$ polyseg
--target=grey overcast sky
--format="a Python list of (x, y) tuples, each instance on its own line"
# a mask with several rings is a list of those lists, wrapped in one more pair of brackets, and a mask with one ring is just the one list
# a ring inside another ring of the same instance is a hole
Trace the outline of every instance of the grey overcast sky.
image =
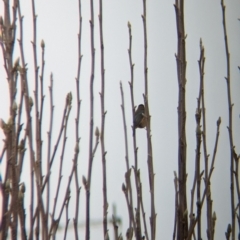
[[(227, 95), (226, 82), (224, 78), (227, 74), (222, 22), (222, 12), (219, 0), (209, 1), (195, 1), (185, 0), (185, 19), (187, 66), (187, 162), (189, 201), (194, 173), (195, 151), (195, 114), (199, 85), (198, 61), (199, 57), (199, 42), (201, 37), (205, 48), (205, 86), (207, 125), (207, 147), (211, 160), (216, 130), (216, 121), (220, 115), (222, 120), (219, 144), (212, 183), (213, 210), (217, 213), (216, 239), (223, 239), (225, 231), (230, 220), (230, 181), (229, 148), (227, 127), (228, 123)], [(175, 55), (177, 50), (176, 23), (174, 1), (164, 0), (147, 1), (148, 54), (149, 84), (149, 102), (152, 121), (153, 160), (154, 158), (157, 223), (157, 239), (171, 239), (174, 221), (174, 196), (173, 171), (177, 171), (177, 110), (178, 88)], [(129, 42), (127, 22), (132, 24), (134, 73), (135, 89), (135, 104), (142, 104), (144, 89), (143, 50), (142, 1), (131, 0), (125, 1), (110, 0), (103, 3), (103, 24), (105, 49), (106, 111), (107, 109), (106, 122), (105, 144), (107, 155), (109, 218), (112, 214), (112, 204), (116, 204), (117, 212), (123, 223), (120, 229), (125, 237), (127, 226), (127, 208), (121, 186), (124, 181), (125, 161), (124, 141), (119, 82), (122, 81), (125, 97), (128, 137), (131, 165), (133, 165), (133, 150), (131, 126), (132, 122), (129, 84), (130, 78), (130, 71), (127, 51)], [(54, 78), (54, 103), (55, 107), (53, 140), (56, 141), (66, 94), (71, 90), (73, 94), (73, 105), (70, 120), (71, 124), (68, 130), (67, 150), (63, 173), (62, 188), (66, 185), (72, 164), (75, 137), (76, 95), (75, 80), (77, 69), (78, 1), (50, 0), (36, 1), (37, 24), (38, 64), (41, 64), (40, 42), (43, 38), (46, 44), (45, 53), (45, 66), (44, 89), (46, 97), (43, 127), (43, 135), (44, 152), (46, 152), (49, 110), (49, 95), (48, 88), (51, 71)], [(87, 173), (89, 126), (89, 108), (90, 52), (90, 30), (89, 26), (90, 12), (90, 1), (82, 1), (82, 52), (83, 56), (80, 81), (81, 103), (80, 126), (80, 142), (79, 177)], [(238, 67), (240, 63), (240, 11), (240, 0), (226, 0), (226, 8), (227, 26), (231, 64), (232, 100), (234, 104), (233, 119), (236, 150), (240, 154), (240, 96), (240, 77)], [(102, 168), (100, 146), (94, 158), (91, 192), (91, 220), (102, 220)], [(34, 84), (33, 59), (31, 42), (32, 38), (32, 24), (31, 1), (21, 1), (21, 9), (24, 16), (24, 46), (28, 68), (28, 76), (31, 88), (30, 93), (33, 97)], [(95, 33), (96, 65), (94, 87), (95, 100), (94, 127), (100, 127), (101, 119), (99, 94), (101, 87), (100, 82), (99, 14), (98, 1), (94, 1), (95, 13)], [(145, 208), (148, 220), (150, 205), (147, 165), (146, 130), (137, 130), (137, 144), (139, 148), (139, 164), (143, 186)], [(8, 88), (1, 51), (0, 64), (0, 118), (8, 120)], [(80, 220), (85, 221), (85, 191), (82, 187), (80, 203)], [(91, 227), (91, 239), (103, 239), (101, 225)], [(59, 153), (52, 170), (52, 179), (57, 178)], [(29, 174), (28, 162), (24, 161), (26, 173), (21, 180), (27, 183)], [(73, 189), (70, 210), (70, 219), (74, 217), (74, 191)], [(16, 59), (19, 55), (19, 49), (16, 42), (14, 54)], [(51, 204), (53, 202), (55, 181), (52, 186)], [(0, 4), (0, 15), (3, 15), (3, 0)], [(207, 227), (203, 222), (203, 234)], [(24, 205), (28, 211), (29, 201)], [(79, 230), (84, 237), (84, 228)], [(1, 130), (0, 139), (4, 138)], [(4, 146), (1, 140), (0, 149)], [(2, 174), (5, 167), (2, 163)], [(108, 229), (112, 229), (111, 223)]]

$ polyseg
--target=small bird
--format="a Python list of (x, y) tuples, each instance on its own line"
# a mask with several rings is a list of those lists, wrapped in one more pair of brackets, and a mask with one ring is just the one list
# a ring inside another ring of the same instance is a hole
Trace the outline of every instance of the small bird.
[(140, 104), (135, 112), (133, 122), (133, 137), (135, 134), (135, 129), (138, 128), (143, 128), (145, 127), (147, 122), (146, 121), (145, 110), (145, 106), (142, 104)]

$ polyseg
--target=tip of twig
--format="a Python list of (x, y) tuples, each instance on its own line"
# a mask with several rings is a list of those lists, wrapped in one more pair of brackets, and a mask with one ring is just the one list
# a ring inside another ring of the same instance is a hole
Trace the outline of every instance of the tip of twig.
[(96, 127), (95, 132), (95, 136), (98, 137), (99, 137), (100, 133), (98, 127)]
[(41, 48), (45, 48), (45, 43), (43, 39), (41, 41)]

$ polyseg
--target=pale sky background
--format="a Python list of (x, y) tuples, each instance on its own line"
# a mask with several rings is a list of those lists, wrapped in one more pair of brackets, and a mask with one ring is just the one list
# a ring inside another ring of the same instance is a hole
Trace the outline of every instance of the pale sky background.
[[(199, 87), (198, 61), (199, 57), (199, 40), (202, 39), (205, 50), (205, 87), (207, 126), (207, 147), (211, 160), (215, 138), (217, 120), (220, 115), (222, 120), (218, 150), (212, 180), (213, 211), (217, 214), (215, 239), (223, 239), (230, 219), (230, 180), (229, 148), (227, 127), (228, 123), (227, 93), (225, 77), (227, 73), (220, 1), (189, 1), (185, 2), (185, 19), (187, 66), (187, 154), (188, 190), (189, 196), (188, 207), (190, 207), (190, 191), (193, 183), (196, 144), (195, 135), (195, 112)], [(174, 1), (160, 0), (147, 1), (149, 92), (149, 104), (152, 117), (152, 135), (155, 176), (155, 198), (157, 217), (157, 239), (172, 239), (174, 219), (174, 196), (173, 171), (177, 171), (177, 111), (178, 87), (175, 56), (177, 50), (176, 23), (175, 11), (173, 5)], [(142, 1), (130, 0), (121, 1), (111, 0), (103, 3), (103, 22), (105, 53), (105, 95), (106, 120), (105, 145), (106, 150), (109, 212), (109, 219), (112, 214), (112, 204), (116, 204), (118, 216), (122, 218), (123, 224), (120, 228), (124, 237), (128, 223), (127, 207), (121, 187), (126, 169), (124, 140), (119, 82), (122, 81), (125, 97), (125, 103), (128, 128), (128, 137), (131, 166), (134, 162), (132, 153), (133, 147), (131, 126), (132, 122), (129, 84), (130, 72), (127, 49), (129, 45), (127, 22), (131, 22), (133, 39), (133, 54), (135, 91), (135, 105), (143, 103), (144, 83), (143, 58), (143, 46)], [(45, 42), (45, 74), (44, 79), (45, 109), (42, 135), (45, 155), (49, 117), (49, 79), (52, 71), (54, 79), (54, 114), (53, 147), (58, 133), (66, 94), (71, 90), (73, 94), (73, 103), (68, 132), (67, 148), (63, 171), (62, 188), (64, 193), (67, 180), (71, 169), (75, 143), (76, 94), (75, 79), (77, 72), (78, 1), (43, 0), (36, 1), (38, 62), (40, 67), (41, 61), (40, 43), (43, 38)], [(80, 117), (80, 138), (79, 179), (87, 175), (88, 161), (89, 113), (90, 50), (89, 1), (82, 1), (82, 52), (83, 56), (81, 69), (80, 88), (82, 102)], [(231, 68), (234, 137), (237, 153), (240, 154), (240, 96), (240, 77), (238, 67), (240, 63), (240, 21), (240, 2), (236, 0), (225, 1)], [(93, 163), (91, 198), (91, 220), (102, 220), (102, 170), (100, 144)], [(31, 1), (21, 1), (21, 9), (24, 16), (24, 45), (26, 61), (28, 65), (28, 77), (30, 84), (30, 93), (33, 97), (34, 81), (32, 45), (32, 24)], [(143, 184), (144, 200), (148, 226), (149, 226), (150, 199), (147, 166), (146, 130), (137, 130), (137, 144), (139, 148), (139, 164)], [(96, 64), (94, 85), (95, 97), (95, 110), (94, 127), (100, 127), (101, 119), (99, 94), (101, 87), (100, 66), (99, 29), (98, 16), (99, 12), (98, 1), (95, 1), (95, 34)], [(0, 94), (1, 98), (0, 117), (7, 121), (8, 117), (8, 87), (1, 54), (0, 63)], [(52, 170), (51, 204), (55, 194), (54, 188), (58, 172), (59, 151)], [(80, 223), (85, 220), (85, 190), (82, 186), (80, 204)], [(102, 239), (102, 225), (91, 228), (91, 239)], [(73, 183), (70, 207), (70, 220), (74, 217), (75, 187)], [(21, 180), (27, 183), (29, 174), (27, 158), (25, 164), (26, 173)], [(19, 55), (18, 44), (16, 42), (14, 55), (16, 59)], [(203, 222), (202, 233), (205, 240), (206, 226)], [(85, 229), (78, 229), (82, 239), (85, 234)], [(0, 15), (3, 15), (3, 2), (0, 2)], [(25, 209), (29, 209), (29, 201), (25, 202)], [(73, 232), (69, 230), (68, 238), (72, 237)], [(2, 131), (0, 131), (0, 139), (4, 138)], [(108, 224), (109, 229), (112, 230), (112, 225)], [(0, 149), (4, 146), (1, 140)], [(2, 174), (5, 167), (2, 163)], [(202, 211), (205, 218), (205, 209)], [(63, 215), (62, 222), (66, 221)], [(63, 230), (58, 236), (62, 236)]]

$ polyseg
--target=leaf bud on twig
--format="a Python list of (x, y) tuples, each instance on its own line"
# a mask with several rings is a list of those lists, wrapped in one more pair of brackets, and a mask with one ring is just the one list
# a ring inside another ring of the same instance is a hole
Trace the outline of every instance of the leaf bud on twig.
[(122, 191), (125, 192), (126, 192), (126, 187), (124, 183), (122, 185)]
[(75, 153), (78, 153), (79, 151), (79, 144), (80, 143), (76, 142), (75, 149)]
[(188, 209), (186, 209), (183, 214), (183, 217), (186, 217), (188, 214)]
[(118, 240), (123, 240), (123, 238), (121, 234), (120, 235), (118, 238)]
[(33, 101), (32, 97), (29, 97), (29, 103), (31, 109), (33, 106)]
[(221, 117), (219, 117), (217, 121), (217, 125), (218, 127), (221, 123)]
[(16, 114), (16, 112), (18, 107), (17, 106), (16, 102), (14, 101), (13, 100), (12, 109)]
[(107, 231), (104, 238), (104, 240), (109, 240), (109, 236)]
[(7, 124), (10, 129), (13, 124), (13, 119), (11, 115), (8, 120), (8, 124)]
[(19, 57), (15, 60), (13, 70), (16, 71), (18, 70), (19, 62)]
[(10, 192), (11, 188), (10, 184), (10, 180), (9, 177), (6, 181), (5, 186), (5, 192), (8, 193)]
[(99, 137), (100, 133), (98, 127), (96, 127), (95, 132), (95, 136), (98, 137)]
[(24, 181), (21, 185), (20, 191), (23, 193), (24, 193), (26, 189), (25, 186)]
[(19, 151), (22, 152), (20, 151), (24, 150), (24, 140), (23, 138), (20, 142), (20, 144), (18, 146)]
[(7, 135), (7, 125), (3, 119), (0, 119), (0, 126), (2, 129), (5, 135), (6, 133)]
[(133, 235), (133, 229), (132, 228), (128, 228), (126, 234), (126, 238), (129, 239), (127, 240), (132, 239)]
[(84, 185), (85, 189), (87, 189), (87, 186), (88, 184), (85, 176), (83, 174), (82, 179), (82, 181)]
[(41, 48), (45, 48), (45, 43), (43, 39), (41, 41)]
[(0, 26), (3, 26), (3, 19), (1, 15), (0, 18)]
[(215, 222), (217, 218), (216, 215), (216, 214), (214, 210), (212, 218)]
[(72, 102), (72, 94), (70, 91), (67, 95), (67, 100), (66, 98), (68, 106), (71, 106)]
[(198, 124), (196, 128), (196, 133), (197, 135), (201, 135), (202, 131), (201, 130), (201, 125)]

